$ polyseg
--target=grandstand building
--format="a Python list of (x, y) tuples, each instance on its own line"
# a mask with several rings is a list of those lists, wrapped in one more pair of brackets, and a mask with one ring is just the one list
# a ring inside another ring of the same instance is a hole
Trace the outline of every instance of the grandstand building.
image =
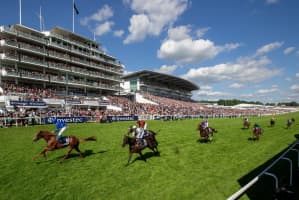
[(66, 96), (98, 96), (114, 94), (120, 91), (121, 78), (123, 74), (124, 66), (115, 58), (107, 54), (101, 49), (99, 43), (58, 27), (56, 27), (49, 31), (41, 32), (22, 25), (13, 25), (9, 26), (0, 26), (0, 85), (11, 84), (18, 86), (34, 87), (44, 89), (55, 89), (55, 95)]
[(193, 90), (198, 90), (199, 88), (198, 86), (191, 82), (181, 78), (166, 74), (156, 72), (147, 70), (143, 70), (139, 71), (125, 75), (123, 76), (124, 82), (123, 87), (124, 91), (131, 93), (137, 93), (135, 92), (144, 93), (148, 93), (157, 96), (165, 97), (173, 99), (184, 100), (190, 101)]

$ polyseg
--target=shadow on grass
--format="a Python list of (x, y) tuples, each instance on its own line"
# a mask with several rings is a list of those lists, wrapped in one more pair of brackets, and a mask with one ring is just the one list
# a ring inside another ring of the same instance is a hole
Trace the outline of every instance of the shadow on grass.
[[(93, 152), (93, 150), (84, 150), (86, 151), (82, 152), (83, 159), (90, 156), (97, 154), (101, 154), (107, 152), (107, 150), (103, 150), (98, 152)], [(40, 164), (46, 162), (59, 161), (64, 157), (66, 152), (63, 155), (50, 159), (40, 161), (36, 162), (36, 164)], [(75, 152), (77, 153), (71, 153), (66, 159), (66, 160), (70, 160), (68, 159), (79, 157), (79, 153)], [(43, 159), (41, 156), (40, 159)], [(75, 151), (74, 149), (73, 151)]]
[[(259, 180), (250, 188), (243, 194), (246, 194), (249, 199), (254, 200), (274, 200), (272, 199), (282, 200), (280, 199), (286, 200), (299, 199), (299, 193), (298, 189), (299, 185), (299, 169), (297, 168), (298, 158), (298, 153), (294, 151), (289, 151), (286, 157), (291, 158), (293, 166), (293, 171), (292, 169), (293, 177), (293, 185), (289, 186), (290, 166), (289, 162), (281, 160), (279, 161), (266, 172), (274, 173), (277, 177), (279, 186), (281, 192), (276, 194), (275, 187), (275, 183), (273, 177), (265, 175), (260, 176)], [(239, 179), (238, 181), (241, 187), (245, 186), (248, 183), (262, 172), (270, 165), (282, 155), (289, 147), (294, 144), (290, 144), (290, 146), (286, 148), (282, 151), (263, 164), (259, 166), (244, 176)], [(299, 134), (293, 135), (297, 139), (295, 142), (299, 139)], [(299, 145), (296, 145), (295, 148), (299, 150)], [(287, 190), (282, 190), (283, 187)], [(285, 191), (292, 191), (289, 193)]]
[(208, 139), (204, 139), (200, 138), (196, 141), (199, 143), (209, 143), (212, 142)]
[(250, 137), (249, 136), (248, 141), (259, 141), (259, 139)]
[(160, 156), (160, 152), (155, 152), (157, 153), (153, 152), (146, 152), (145, 154), (141, 154), (144, 156), (141, 157), (139, 156), (134, 159), (130, 164), (132, 164), (136, 161), (141, 160), (145, 162), (148, 161), (146, 160), (152, 157)]

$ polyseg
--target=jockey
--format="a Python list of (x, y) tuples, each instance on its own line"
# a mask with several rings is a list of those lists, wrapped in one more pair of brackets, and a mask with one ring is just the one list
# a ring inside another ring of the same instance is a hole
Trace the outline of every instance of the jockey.
[(258, 131), (261, 127), (256, 123), (254, 125), (254, 131)]
[[(134, 126), (136, 125), (132, 126), (132, 128), (134, 132), (134, 136), (136, 136), (136, 139), (137, 145), (142, 146), (144, 145), (144, 140), (145, 132), (144, 130), (146, 129), (142, 128), (142, 127), (146, 127), (146, 125), (144, 126), (144, 124), (143, 122), (140, 126), (140, 127)], [(136, 122), (139, 124), (138, 122), (139, 120)]]
[(57, 140), (60, 141), (61, 141), (62, 135), (62, 134), (67, 128), (67, 124), (65, 122), (58, 120), (56, 119), (58, 118), (54, 118), (52, 122), (55, 123), (55, 128), (54, 133), (58, 133), (57, 136)]
[(245, 122), (249, 122), (249, 121), (248, 117), (245, 117), (244, 120)]
[(145, 121), (141, 120), (137, 120), (137, 122), (136, 122), (138, 125), (137, 131), (140, 132), (136, 135), (140, 135), (140, 138), (143, 138), (144, 137), (146, 133), (147, 123)]
[(141, 128), (145, 130), (146, 130), (147, 126), (147, 123), (145, 121), (141, 120), (137, 120), (136, 124), (137, 123), (139, 127), (140, 128)]
[(206, 129), (207, 133), (209, 134), (208, 120), (204, 120), (201, 122), (201, 126), (204, 128), (202, 129)]

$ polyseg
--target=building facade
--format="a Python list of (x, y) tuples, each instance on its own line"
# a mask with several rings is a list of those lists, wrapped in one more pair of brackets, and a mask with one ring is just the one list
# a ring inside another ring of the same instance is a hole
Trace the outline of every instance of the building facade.
[(49, 31), (41, 32), (22, 25), (12, 25), (10, 26), (0, 26), (0, 85), (11, 84), (22, 86), (36, 87), (44, 89), (50, 88), (55, 90), (57, 95), (66, 96), (97, 96), (114, 94), (120, 91), (121, 78), (125, 67), (115, 58), (102, 51), (98, 42), (88, 39), (58, 27), (56, 27)]

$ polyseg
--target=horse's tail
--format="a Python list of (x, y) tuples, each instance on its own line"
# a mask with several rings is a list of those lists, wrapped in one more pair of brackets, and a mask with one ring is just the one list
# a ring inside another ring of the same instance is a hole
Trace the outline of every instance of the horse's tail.
[(211, 127), (212, 131), (216, 133), (218, 132), (216, 129)]
[(91, 136), (91, 137), (84, 138), (80, 138), (80, 142), (91, 141), (96, 141), (96, 137), (95, 136)]
[(154, 135), (154, 136), (158, 134), (161, 130), (160, 129), (156, 132), (151, 130), (148, 131)]

